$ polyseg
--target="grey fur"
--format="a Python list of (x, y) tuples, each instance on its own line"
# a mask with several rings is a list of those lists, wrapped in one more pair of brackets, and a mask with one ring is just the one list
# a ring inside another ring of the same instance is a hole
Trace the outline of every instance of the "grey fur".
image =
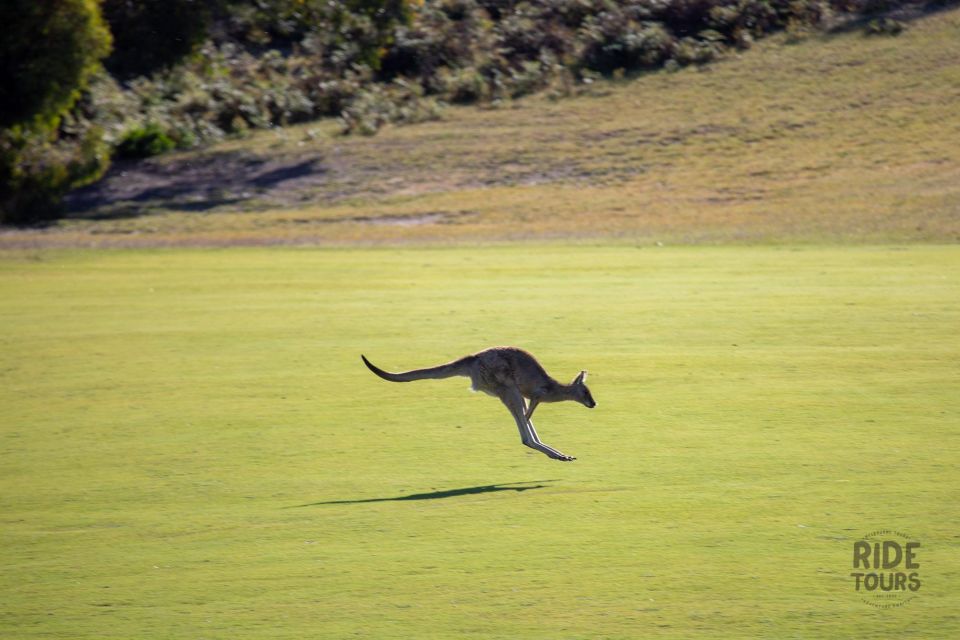
[[(457, 376), (463, 376), (471, 379), (473, 389), (499, 398), (509, 410), (516, 421), (523, 444), (557, 460), (570, 461), (575, 459), (541, 442), (530, 418), (539, 403), (574, 400), (592, 409), (596, 404), (585, 382), (587, 372), (581, 371), (571, 384), (565, 385), (553, 379), (530, 353), (516, 347), (493, 347), (439, 366), (398, 373), (391, 373), (378, 368), (361, 355), (362, 360), (371, 371), (383, 379), (394, 382), (405, 382), (427, 379), (439, 379)], [(529, 408), (524, 399), (530, 399)]]

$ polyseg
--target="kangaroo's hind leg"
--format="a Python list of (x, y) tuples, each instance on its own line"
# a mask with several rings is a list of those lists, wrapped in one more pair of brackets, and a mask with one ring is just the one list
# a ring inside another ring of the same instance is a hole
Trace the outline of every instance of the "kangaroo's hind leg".
[(505, 388), (498, 395), (515, 419), (524, 445), (539, 451), (551, 458), (563, 461), (571, 461), (576, 458), (562, 453), (541, 442), (532, 424), (526, 417), (526, 407), (523, 397), (518, 390)]
[(531, 398), (525, 414), (526, 419), (529, 421), (534, 411), (539, 403), (539, 399), (535, 397)]

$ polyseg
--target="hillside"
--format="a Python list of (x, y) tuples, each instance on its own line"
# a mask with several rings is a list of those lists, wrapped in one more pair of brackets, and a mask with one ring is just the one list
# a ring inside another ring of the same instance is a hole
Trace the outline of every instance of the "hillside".
[(554, 102), (540, 95), (490, 109), (448, 108), (442, 121), (384, 129), (375, 137), (340, 136), (333, 122), (274, 129), (197, 151), (114, 167), (103, 181), (71, 196), (71, 216), (47, 228), (2, 232), (0, 246), (124, 246), (448, 242), (534, 238), (622, 238), (644, 243), (865, 242), (955, 242), (960, 239), (960, 44), (960, 9), (951, 9), (915, 18), (901, 36), (866, 37), (861, 29), (840, 33), (777, 36), (713, 65), (594, 84), (586, 95)]

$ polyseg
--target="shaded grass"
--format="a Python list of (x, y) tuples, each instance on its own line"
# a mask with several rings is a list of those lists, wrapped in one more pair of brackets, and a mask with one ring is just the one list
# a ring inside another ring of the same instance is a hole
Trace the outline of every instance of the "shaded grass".
[[(230, 167), (230, 160), (295, 166), (317, 162), (315, 176), (274, 183), (268, 189), (232, 184), (232, 174), (218, 181), (227, 191), (197, 202), (158, 198), (131, 203), (131, 196), (90, 212), (101, 220), (71, 220), (47, 230), (0, 234), (0, 246), (107, 245), (447, 242), (567, 237), (626, 237), (632, 240), (690, 243), (956, 241), (960, 236), (960, 156), (955, 140), (960, 136), (960, 16), (955, 8), (916, 20), (902, 36), (868, 38), (859, 33), (813, 35), (793, 45), (778, 35), (747, 51), (705, 68), (649, 74), (629, 81), (598, 83), (592, 95), (552, 102), (539, 96), (488, 110), (450, 108), (445, 121), (385, 130), (373, 138), (336, 136), (330, 122), (293, 127), (224, 143), (199, 154), (178, 154), (161, 161), (188, 183), (195, 163)], [(371, 224), (370, 219), (427, 216), (424, 224)], [(115, 177), (119, 185), (135, 178), (126, 174)], [(174, 187), (157, 191), (181, 193)]]
[[(632, 247), (531, 245), (461, 249), (293, 250), (7, 253), (1, 261), (0, 484), (2, 552), (0, 635), (20, 638), (599, 637), (948, 637), (958, 633), (957, 473), (960, 253), (952, 247), (638, 249)], [(548, 370), (563, 379), (586, 367), (599, 408), (591, 411), (570, 403), (540, 407), (536, 423), (542, 439), (580, 458), (564, 465), (522, 448), (509, 416), (497, 402), (454, 380), (393, 385), (373, 377), (359, 361), (361, 350), (388, 369), (430, 365), (493, 344), (518, 344), (536, 353)], [(859, 602), (849, 578), (852, 541), (878, 528), (904, 530), (920, 541), (922, 591), (904, 608), (879, 611)]]

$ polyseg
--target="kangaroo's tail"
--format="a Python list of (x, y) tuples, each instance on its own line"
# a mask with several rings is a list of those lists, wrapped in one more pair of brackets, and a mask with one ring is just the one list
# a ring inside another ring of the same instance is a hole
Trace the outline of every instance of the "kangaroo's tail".
[(470, 376), (469, 367), (475, 356), (467, 356), (458, 360), (436, 367), (421, 369), (398, 373), (387, 372), (373, 365), (365, 356), (361, 355), (364, 364), (376, 375), (386, 380), (394, 382), (406, 382), (425, 379), (439, 379), (457, 376)]

